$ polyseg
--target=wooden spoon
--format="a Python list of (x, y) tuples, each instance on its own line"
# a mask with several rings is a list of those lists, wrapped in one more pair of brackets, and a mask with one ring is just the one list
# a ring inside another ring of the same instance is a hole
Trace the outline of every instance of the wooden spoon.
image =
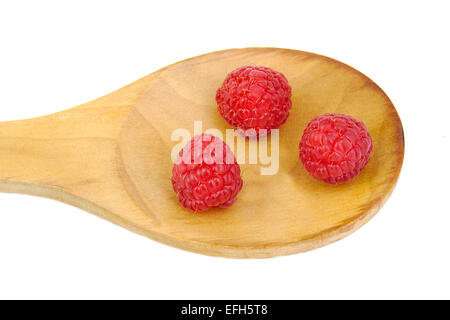
[[(220, 51), (185, 60), (157, 71), (119, 90), (86, 104), (58, 113), (33, 119), (0, 123), (0, 191), (36, 195), (59, 200), (83, 209), (137, 233), (172, 246), (208, 255), (238, 258), (260, 258), (292, 254), (324, 246), (353, 232), (375, 215), (391, 193), (399, 175), (404, 153), (404, 141), (401, 121), (391, 101), (377, 85), (355, 69), (327, 57), (300, 51), (272, 48), (248, 48)], [(171, 185), (171, 151), (178, 141), (171, 141), (171, 133), (178, 128), (186, 128), (192, 133), (194, 120), (203, 120), (203, 129), (216, 128), (224, 132), (228, 127), (217, 111), (215, 93), (229, 71), (248, 64), (267, 66), (284, 73), (293, 88), (291, 115), (280, 130), (280, 168), (276, 175), (260, 175), (260, 164), (241, 164), (244, 188), (234, 205), (226, 209), (216, 209), (203, 213), (193, 213), (180, 206)], [(350, 114), (365, 123), (373, 139), (374, 149), (368, 165), (353, 182), (337, 186), (328, 185), (309, 176), (298, 159), (298, 144), (304, 128), (313, 117), (329, 112)]]

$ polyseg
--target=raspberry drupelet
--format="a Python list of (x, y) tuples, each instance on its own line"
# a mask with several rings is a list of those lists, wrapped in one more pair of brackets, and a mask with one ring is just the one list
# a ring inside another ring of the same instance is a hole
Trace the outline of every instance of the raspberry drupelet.
[(348, 115), (340, 114), (326, 114), (317, 117), (310, 121), (303, 133), (299, 146), (300, 151), (299, 156), (307, 172), (314, 177), (330, 184), (339, 184), (352, 180), (368, 163), (373, 146), (371, 137), (362, 121), (360, 121)]
[(202, 134), (194, 137), (180, 152), (174, 165), (172, 172), (172, 184), (180, 202), (184, 207), (196, 212), (204, 211), (212, 207), (228, 207), (236, 200), (237, 194), (241, 191), (243, 184), (240, 174), (240, 167), (228, 145), (219, 138), (208, 134)]
[[(285, 76), (281, 73), (273, 70), (267, 67), (259, 66), (244, 66), (234, 70), (228, 74), (221, 87), (217, 90), (216, 99), (218, 106), (218, 110), (227, 123), (248, 137), (257, 136), (263, 136), (269, 133), (273, 129), (279, 128), (287, 119), (292, 105), (291, 100), (291, 88)], [(266, 130), (260, 133), (260, 129)]]

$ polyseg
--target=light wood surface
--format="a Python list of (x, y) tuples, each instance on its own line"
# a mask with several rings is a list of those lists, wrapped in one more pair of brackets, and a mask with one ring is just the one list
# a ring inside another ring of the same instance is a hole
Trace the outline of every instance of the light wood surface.
[[(403, 159), (404, 143), (402, 126), (394, 106), (380, 88), (364, 75), (348, 66), (326, 57), (300, 51), (270, 48), (247, 48), (221, 51), (189, 59), (164, 68), (121, 89), (89, 103), (58, 113), (33, 119), (0, 123), (0, 191), (30, 194), (56, 199), (81, 208), (135, 232), (169, 245), (208, 255), (238, 258), (260, 258), (292, 254), (324, 246), (353, 232), (375, 215), (391, 193), (399, 175)], [(217, 111), (214, 94), (229, 71), (246, 64), (268, 66), (285, 74), (293, 89), (291, 115), (280, 131), (280, 168), (277, 175), (260, 176), (260, 165), (241, 164), (244, 187), (233, 207), (196, 214), (181, 208), (171, 187), (171, 149), (178, 143), (171, 140), (171, 133), (178, 128), (185, 128), (192, 132), (194, 120), (203, 120), (203, 129), (216, 128), (225, 131), (228, 127)], [(313, 179), (304, 170), (298, 158), (298, 144), (304, 128), (314, 116), (329, 112), (347, 113), (363, 121), (371, 134), (374, 146), (372, 157), (367, 166), (357, 178), (348, 184), (332, 186)]]

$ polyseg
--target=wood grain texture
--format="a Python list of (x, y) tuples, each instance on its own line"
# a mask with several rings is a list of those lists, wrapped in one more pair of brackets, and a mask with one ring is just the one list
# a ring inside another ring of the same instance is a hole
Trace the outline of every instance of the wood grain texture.
[[(0, 191), (30, 194), (56, 199), (74, 205), (133, 231), (172, 246), (208, 255), (238, 258), (260, 258), (292, 254), (317, 248), (342, 238), (357, 229), (375, 215), (391, 193), (399, 175), (403, 159), (404, 143), (402, 126), (395, 108), (381, 89), (363, 74), (346, 65), (327, 57), (300, 51), (271, 48), (248, 48), (220, 51), (189, 59), (164, 68), (117, 91), (91, 102), (66, 111), (34, 119), (0, 123)], [(178, 203), (170, 182), (172, 165), (170, 156), (172, 148), (177, 142), (170, 140), (173, 130), (183, 127), (193, 132), (193, 120), (203, 120), (203, 129), (216, 128), (225, 131), (228, 127), (217, 112), (215, 92), (227, 74), (235, 68), (247, 64), (268, 66), (285, 74), (293, 89), (291, 116), (280, 130), (280, 169), (277, 175), (260, 176), (260, 164), (241, 164), (244, 186), (235, 204), (227, 209), (217, 209), (198, 214), (183, 209)], [(333, 187), (313, 179), (304, 170), (298, 158), (298, 143), (307, 122), (316, 116), (328, 112), (348, 113), (365, 123), (373, 139), (374, 149), (368, 165), (353, 182)]]

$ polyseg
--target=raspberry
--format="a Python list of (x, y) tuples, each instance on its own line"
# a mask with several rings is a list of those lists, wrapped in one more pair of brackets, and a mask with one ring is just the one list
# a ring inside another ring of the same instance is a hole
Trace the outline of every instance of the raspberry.
[[(287, 80), (284, 75), (267, 67), (257, 66), (244, 66), (234, 70), (228, 74), (221, 87), (217, 90), (216, 99), (218, 106), (218, 110), (227, 123), (237, 129), (246, 136), (263, 136), (272, 129), (277, 129), (287, 120), (291, 106), (291, 88)], [(260, 133), (260, 129), (267, 130)]]
[(299, 155), (304, 166), (310, 175), (327, 183), (332, 184), (338, 184), (346, 182), (354, 178), (368, 163), (373, 146), (371, 138), (364, 123), (348, 115), (340, 114), (326, 114), (317, 117), (310, 121), (303, 133), (299, 146), (300, 150)]
[(236, 161), (233, 153), (227, 144), (217, 137), (207, 134), (202, 134), (194, 137), (180, 152), (174, 165), (172, 172), (172, 184), (180, 202), (184, 207), (196, 212), (204, 211), (212, 207), (229, 207), (236, 199), (237, 195), (242, 188), (243, 182), (240, 176), (240, 166)]

